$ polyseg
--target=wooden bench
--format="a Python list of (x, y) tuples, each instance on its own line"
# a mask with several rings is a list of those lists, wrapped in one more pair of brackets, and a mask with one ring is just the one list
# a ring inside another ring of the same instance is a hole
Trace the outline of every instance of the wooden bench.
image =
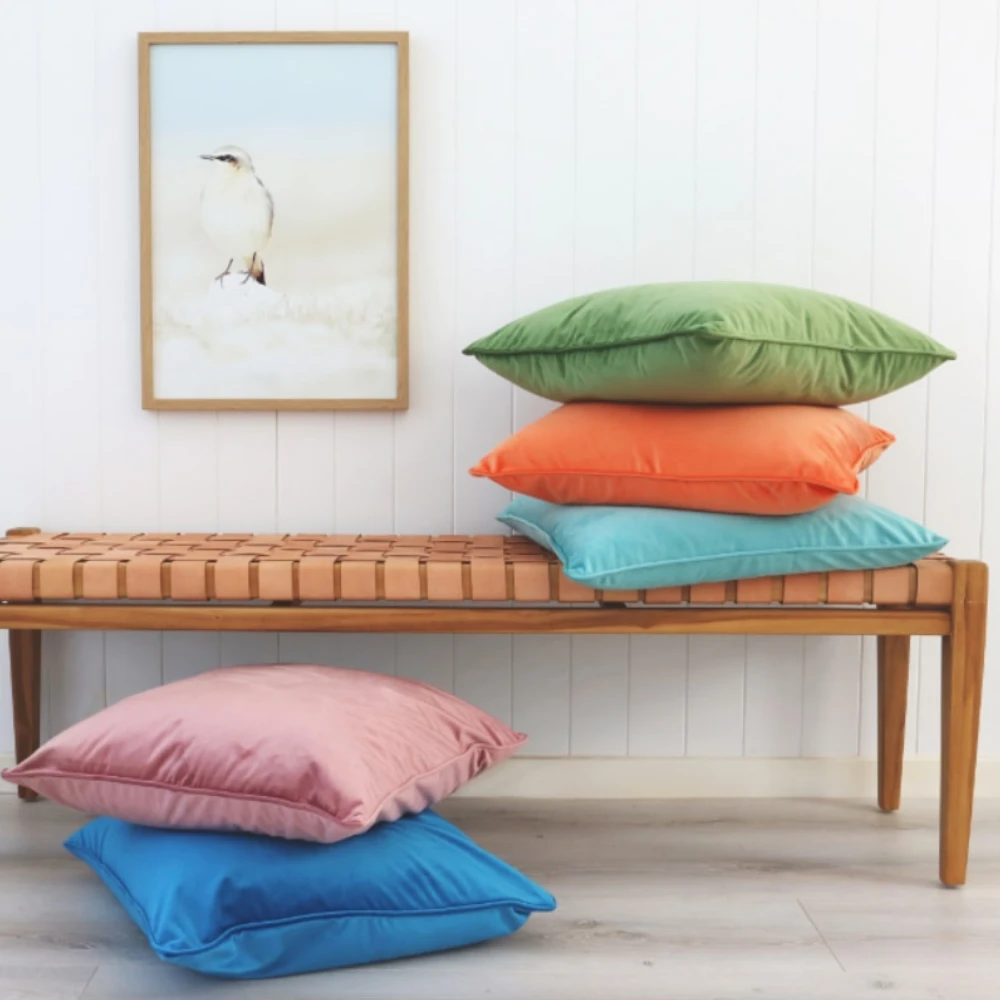
[(955, 887), (966, 880), (985, 648), (987, 567), (979, 562), (932, 558), (902, 568), (778, 577), (642, 591), (596, 591), (568, 580), (552, 555), (525, 539), (486, 535), (395, 536), (202, 534), (53, 534), (13, 528), (0, 543), (0, 627), (9, 629), (17, 761), (24, 759), (39, 746), (41, 633), (49, 629), (405, 632), (869, 635), (878, 636), (878, 805), (896, 811), (900, 802), (910, 641), (912, 635), (942, 636), (942, 747), (940, 879)]

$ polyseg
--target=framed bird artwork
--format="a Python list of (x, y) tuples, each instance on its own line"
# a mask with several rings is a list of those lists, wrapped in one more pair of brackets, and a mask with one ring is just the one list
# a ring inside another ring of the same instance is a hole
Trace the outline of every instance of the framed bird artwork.
[(139, 35), (142, 385), (143, 408), (159, 410), (393, 410), (408, 406), (408, 36), (404, 33), (267, 33), (157, 33)]

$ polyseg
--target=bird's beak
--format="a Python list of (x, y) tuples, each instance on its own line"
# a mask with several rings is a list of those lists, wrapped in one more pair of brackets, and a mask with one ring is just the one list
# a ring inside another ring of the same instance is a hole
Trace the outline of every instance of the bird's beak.
[(214, 160), (216, 157), (212, 154), (199, 154), (200, 158), (207, 160)]

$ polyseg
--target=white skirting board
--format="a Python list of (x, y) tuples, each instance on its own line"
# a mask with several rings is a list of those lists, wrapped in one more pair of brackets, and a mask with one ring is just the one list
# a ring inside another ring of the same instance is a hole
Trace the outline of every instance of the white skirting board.
[[(877, 781), (875, 760), (862, 758), (599, 758), (577, 757), (549, 758), (516, 757), (490, 769), (456, 794), (475, 798), (588, 799), (788, 798), (862, 798), (875, 796)], [(937, 798), (939, 790), (940, 762), (932, 759), (911, 759), (904, 764), (903, 796), (918, 798)], [(977, 797), (1000, 798), (1000, 759), (980, 760), (977, 777)], [(0, 767), (13, 766), (13, 754), (0, 754)], [(0, 781), (0, 793), (14, 792), (14, 786)]]
[[(489, 798), (606, 799), (776, 798), (873, 798), (877, 787), (876, 761), (863, 758), (561, 758), (516, 757), (490, 769), (457, 793), (463, 796)], [(939, 795), (940, 763), (933, 759), (911, 759), (904, 763), (903, 795), (915, 798), (935, 798)], [(1000, 759), (979, 761), (976, 790), (978, 797), (1000, 798)]]

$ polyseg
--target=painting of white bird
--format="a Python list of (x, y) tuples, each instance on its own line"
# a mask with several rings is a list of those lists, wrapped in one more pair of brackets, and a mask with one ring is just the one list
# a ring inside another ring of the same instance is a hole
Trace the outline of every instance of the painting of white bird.
[(221, 283), (231, 271), (235, 261), (244, 283), (252, 278), (262, 285), (266, 284), (262, 252), (270, 240), (274, 217), (273, 197), (256, 173), (249, 153), (235, 145), (226, 145), (199, 156), (211, 164), (201, 195), (201, 220), (206, 233), (227, 261), (225, 268), (215, 279)]
[(238, 42), (230, 35), (145, 35), (140, 38), (141, 309), (144, 407), (164, 410), (403, 409), (408, 405), (407, 340), (407, 35), (388, 33), (361, 40), (339, 34), (262, 32)]

